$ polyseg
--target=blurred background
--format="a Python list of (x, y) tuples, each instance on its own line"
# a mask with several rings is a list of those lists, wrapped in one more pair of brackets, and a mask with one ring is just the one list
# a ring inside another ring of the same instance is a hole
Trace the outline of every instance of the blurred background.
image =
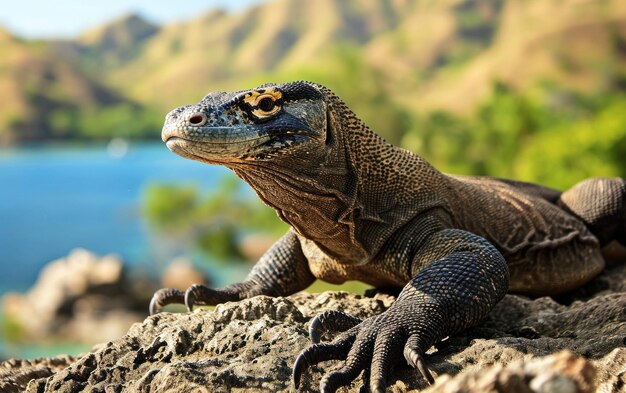
[[(144, 319), (152, 290), (162, 285), (185, 287), (193, 280), (219, 286), (242, 279), (255, 259), (287, 228), (244, 184), (222, 167), (213, 167), (176, 157), (159, 140), (164, 115), (172, 108), (199, 101), (209, 91), (247, 89), (263, 83), (305, 79), (325, 84), (341, 96), (362, 119), (389, 141), (420, 154), (442, 171), (464, 174), (501, 176), (542, 183), (562, 190), (588, 176), (626, 176), (626, 3), (622, 0), (336, 0), (158, 1), (141, 0), (97, 2), (61, 0), (9, 2), (0, 8), (0, 296), (0, 358), (77, 353), (98, 342), (122, 335), (132, 322)], [(362, 291), (366, 286), (350, 283), (344, 289)], [(313, 292), (330, 288), (316, 283)]]

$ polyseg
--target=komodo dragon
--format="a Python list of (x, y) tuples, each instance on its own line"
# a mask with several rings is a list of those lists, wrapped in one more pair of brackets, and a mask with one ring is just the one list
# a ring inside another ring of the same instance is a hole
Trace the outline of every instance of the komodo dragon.
[[(313, 345), (302, 351), (295, 361), (293, 377), (296, 388), (306, 367), (331, 359), (345, 359), (342, 369), (326, 374), (319, 383), (321, 392), (331, 392), (351, 382), (365, 369), (364, 377), (372, 392), (384, 392), (389, 369), (399, 361), (399, 352), (426, 379), (433, 382), (424, 360), (424, 352), (437, 341), (479, 323), (507, 291), (535, 296), (558, 294), (574, 289), (597, 275), (606, 265), (600, 250), (614, 240), (626, 246), (626, 183), (623, 179), (593, 178), (584, 181), (563, 192), (528, 183), (485, 177), (465, 177), (442, 174), (418, 155), (392, 145), (370, 130), (334, 93), (320, 85), (303, 81), (281, 84), (267, 84), (248, 91), (210, 93), (200, 103), (176, 108), (168, 114), (161, 134), (169, 149), (181, 156), (206, 163), (224, 165), (249, 184), (291, 229), (262, 256), (244, 282), (217, 289), (195, 284), (185, 292), (166, 288), (156, 291), (150, 305), (150, 314), (157, 313), (166, 304), (184, 302), (190, 311), (196, 305), (213, 305), (260, 295), (286, 296), (307, 288), (316, 278), (337, 284), (356, 279), (378, 288), (403, 288), (396, 301), (386, 312), (363, 321), (335, 310), (318, 315), (311, 323), (310, 334)], [(332, 341), (320, 343), (321, 334), (334, 331), (340, 332)]]

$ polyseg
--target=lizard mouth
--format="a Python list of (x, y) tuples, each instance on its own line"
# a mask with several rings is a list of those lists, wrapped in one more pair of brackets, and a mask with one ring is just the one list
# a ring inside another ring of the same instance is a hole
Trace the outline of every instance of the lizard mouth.
[(266, 136), (260, 136), (248, 139), (240, 140), (234, 140), (230, 141), (226, 140), (222, 141), (214, 140), (207, 140), (195, 139), (186, 137), (174, 136), (170, 136), (163, 140), (169, 148), (169, 144), (182, 143), (200, 144), (213, 145), (230, 145), (247, 144), (251, 142), (258, 141), (262, 140), (262, 142), (268, 141), (270, 138)]
[(229, 144), (244, 143), (268, 137), (253, 130), (243, 127), (164, 127), (162, 131), (162, 139), (166, 144), (170, 141), (181, 140), (198, 143), (215, 144)]
[(247, 127), (185, 127), (163, 127), (162, 138), (169, 150), (185, 158), (207, 162), (227, 162), (255, 151), (262, 145), (270, 141), (272, 137), (266, 133), (262, 134)]
[(279, 152), (284, 152), (307, 141), (315, 136), (312, 131), (304, 129), (295, 130), (283, 128), (270, 129), (251, 126), (220, 126), (214, 127), (186, 125), (166, 125), (162, 131), (162, 138), (169, 150), (185, 158), (204, 162), (221, 164), (248, 161), (252, 158), (274, 157)]

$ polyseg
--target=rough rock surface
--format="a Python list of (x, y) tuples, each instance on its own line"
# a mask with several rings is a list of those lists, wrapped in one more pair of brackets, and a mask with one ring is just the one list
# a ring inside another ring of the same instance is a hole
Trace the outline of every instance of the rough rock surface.
[[(321, 294), (301, 293), (288, 298), (258, 297), (240, 302), (220, 305), (214, 311), (202, 310), (181, 314), (162, 313), (134, 325), (124, 337), (98, 346), (63, 369), (51, 368), (48, 373), (30, 374), (33, 379), (27, 385), (22, 377), (17, 383), (28, 392), (162, 392), (293, 391), (290, 381), (291, 367), (297, 354), (308, 345), (307, 326), (313, 316), (327, 309), (340, 309), (362, 318), (380, 313), (392, 304), (394, 297), (379, 294), (371, 298), (340, 292), (328, 292)], [(481, 326), (445, 340), (430, 351), (426, 361), (438, 380), (427, 392), (617, 392), (626, 390), (626, 294), (624, 288), (626, 265), (622, 264), (607, 271), (575, 294), (555, 300), (545, 297), (533, 300), (508, 294)], [(399, 353), (400, 361), (390, 379), (389, 392), (403, 392), (427, 387), (406, 365)], [(340, 362), (326, 362), (307, 371), (301, 391), (316, 391), (322, 373), (336, 368)], [(357, 392), (362, 382), (360, 377), (344, 391)], [(30, 367), (12, 369), (26, 375)]]
[(76, 359), (70, 356), (63, 355), (51, 358), (43, 358), (31, 360), (21, 360), (13, 359), (0, 363), (0, 392), (15, 392), (23, 390), (29, 381), (39, 378), (45, 378), (60, 370), (64, 369)]

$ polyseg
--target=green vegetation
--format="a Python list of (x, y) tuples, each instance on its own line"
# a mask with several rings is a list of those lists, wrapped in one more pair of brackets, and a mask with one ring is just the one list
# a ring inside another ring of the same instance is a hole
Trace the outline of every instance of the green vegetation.
[(335, 285), (319, 280), (317, 280), (305, 290), (311, 293), (319, 293), (327, 291), (345, 291), (355, 293), (363, 294), (366, 290), (370, 288), (368, 285), (357, 281), (349, 281), (343, 284), (339, 285)]
[(279, 220), (274, 211), (260, 203), (249, 195), (245, 195), (241, 187), (242, 183), (231, 177), (227, 177), (222, 180), (215, 193), (208, 196), (203, 195), (193, 186), (178, 187), (164, 184), (154, 184), (147, 187), (144, 196), (144, 213), (150, 225), (159, 233), (164, 233), (173, 238), (184, 240), (218, 261), (243, 261), (239, 246), (242, 236), (251, 233), (265, 232), (277, 238), (286, 232), (287, 226)]
[(12, 318), (8, 317), (2, 313), (0, 316), (0, 332), (4, 338), (8, 342), (19, 342), (24, 340), (25, 334), (25, 330), (19, 321)]
[(161, 116), (158, 112), (126, 103), (122, 103), (100, 108), (81, 108), (75, 109), (61, 108), (51, 111), (48, 117), (51, 138), (68, 139), (108, 140), (114, 137), (133, 138), (154, 138), (162, 126)]
[[(322, 83), (337, 93), (365, 122), (391, 142), (422, 155), (443, 172), (510, 177), (563, 189), (588, 176), (626, 176), (626, 73), (626, 31), (620, 23), (626, 16), (623, 0), (547, 2), (543, 0), (515, 0), (411, 2), (379, 1), (365, 8), (356, 0), (330, 2), (319, 8), (317, 2), (271, 1), (237, 15), (215, 12), (162, 29), (131, 15), (69, 42), (29, 43), (0, 30), (0, 97), (0, 144), (32, 140), (64, 139), (157, 138), (164, 114), (173, 107), (197, 101), (209, 91), (243, 89), (263, 83), (304, 79)], [(243, 259), (239, 244), (246, 234), (269, 231), (275, 238), (286, 230), (273, 211), (242, 191), (238, 184), (226, 179), (215, 194), (205, 196), (195, 188), (155, 184), (146, 188), (144, 212), (154, 230), (185, 240), (219, 260)]]
[(501, 84), (495, 84), (491, 98), (480, 104), (472, 116), (462, 117), (446, 112), (436, 112), (417, 118), (409, 132), (402, 138), (403, 146), (423, 156), (441, 170), (453, 173), (505, 177), (540, 183), (564, 190), (588, 176), (626, 176), (626, 117), (620, 115), (626, 106), (626, 94), (619, 92), (591, 97), (553, 88), (535, 96), (517, 92)]
[(626, 93), (605, 97), (592, 105), (586, 115), (575, 121), (561, 121), (548, 126), (517, 154), (515, 161), (515, 173), (518, 177), (528, 179), (559, 188), (566, 188), (584, 178), (595, 176), (613, 176), (626, 177), (626, 118), (623, 114), (626, 107)]

